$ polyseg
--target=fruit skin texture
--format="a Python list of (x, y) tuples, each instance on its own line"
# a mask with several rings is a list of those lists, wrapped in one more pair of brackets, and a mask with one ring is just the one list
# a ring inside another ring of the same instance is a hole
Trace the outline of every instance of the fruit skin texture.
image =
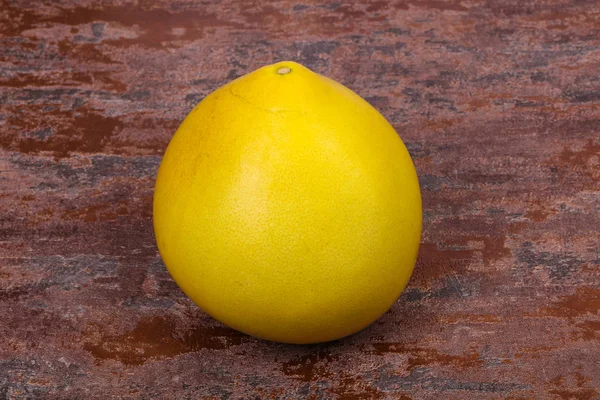
[(227, 84), (206, 97), (185, 119), (170, 142), (159, 169), (154, 196), (154, 227), (159, 251), (172, 277), (190, 298), (212, 317), (233, 328), (256, 337), (287, 343), (315, 343), (338, 339), (363, 329), (389, 309), (407, 284), (415, 263), (420, 240), (422, 213), (418, 179), (409, 154), (393, 128), (379, 112), (351, 90), (296, 63), (281, 62), (258, 69)]

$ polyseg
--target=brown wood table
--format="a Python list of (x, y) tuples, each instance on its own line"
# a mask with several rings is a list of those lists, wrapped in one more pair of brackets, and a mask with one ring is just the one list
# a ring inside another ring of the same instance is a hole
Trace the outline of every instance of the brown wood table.
[[(0, 9), (0, 399), (338, 398), (343, 399), (600, 399), (600, 2), (573, 0), (409, 0), (357, 2), (279, 1), (47, 1), (1, 0)], [(389, 312), (365, 331), (333, 343), (310, 346), (281, 345), (248, 337), (215, 322), (183, 295), (165, 270), (153, 239), (151, 207), (154, 179), (164, 149), (180, 121), (204, 96), (228, 81), (261, 66), (285, 59), (295, 60), (350, 87), (379, 109), (391, 121), (413, 155), (421, 181), (424, 206), (424, 229), (419, 260), (407, 290)]]

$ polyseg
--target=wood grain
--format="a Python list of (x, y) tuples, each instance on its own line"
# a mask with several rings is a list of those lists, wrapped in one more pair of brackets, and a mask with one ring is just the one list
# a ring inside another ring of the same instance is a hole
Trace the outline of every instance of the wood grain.
[[(600, 75), (600, 5), (597, 1), (443, 0), (411, 0), (354, 2), (220, 1), (2, 1), (0, 10), (0, 399), (308, 398), (315, 399), (600, 399)], [(379, 109), (395, 127), (414, 157), (423, 190), (424, 228), (420, 258), (411, 284), (392, 309), (370, 328), (339, 342), (314, 346), (289, 346), (256, 340), (222, 326), (197, 309), (172, 282), (158, 255), (152, 232), (151, 205), (154, 179), (161, 155), (179, 122), (203, 97), (226, 82), (263, 65), (288, 58), (349, 86)]]

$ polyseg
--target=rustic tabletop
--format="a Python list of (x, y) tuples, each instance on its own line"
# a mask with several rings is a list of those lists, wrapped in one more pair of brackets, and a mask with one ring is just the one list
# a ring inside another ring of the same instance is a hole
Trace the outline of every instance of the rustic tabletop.
[[(594, 1), (448, 0), (408, 0), (359, 2), (213, 1), (52, 1), (2, 0), (0, 12), (0, 398), (130, 399), (179, 398), (600, 399), (600, 3)], [(334, 343), (306, 346), (276, 344), (248, 337), (215, 322), (188, 300), (170, 278), (158, 254), (153, 235), (151, 208), (154, 180), (163, 151), (180, 121), (204, 96), (230, 80), (268, 63), (292, 59), (355, 90), (383, 113), (409, 147), (419, 173), (424, 205), (424, 229), (419, 260), (408, 288), (388, 313), (366, 330)]]

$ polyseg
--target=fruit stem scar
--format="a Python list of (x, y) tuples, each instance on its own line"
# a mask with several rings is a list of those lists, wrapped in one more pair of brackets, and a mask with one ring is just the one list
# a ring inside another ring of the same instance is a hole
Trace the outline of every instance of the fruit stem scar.
[(283, 75), (287, 74), (291, 72), (291, 69), (288, 67), (280, 67), (277, 71), (278, 74)]

